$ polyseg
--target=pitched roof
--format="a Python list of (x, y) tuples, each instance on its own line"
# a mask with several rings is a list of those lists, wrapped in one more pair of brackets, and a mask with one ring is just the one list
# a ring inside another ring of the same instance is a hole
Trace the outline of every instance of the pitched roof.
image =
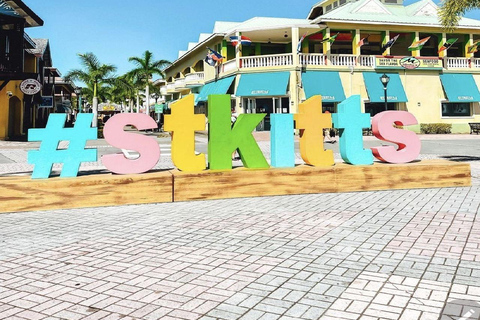
[(36, 45), (34, 49), (27, 49), (26, 51), (31, 54), (43, 56), (43, 55), (49, 44), (49, 40), (47, 39), (32, 39)]
[[(386, 5), (378, 0), (358, 0), (360, 1), (350, 2), (315, 19), (314, 23), (334, 21), (340, 21), (346, 23), (360, 23), (387, 24), (410, 25), (417, 25), (438, 27), (442, 27), (439, 21), (437, 14), (438, 7), (432, 0), (421, 0), (408, 6), (391, 4)], [(480, 21), (466, 18), (462, 18), (459, 23), (459, 28), (480, 28)]]
[(306, 19), (279, 18), (271, 17), (255, 17), (250, 19), (236, 25), (225, 31), (226, 34), (230, 34), (236, 31), (240, 31), (259, 30), (281, 28), (286, 27), (301, 26), (305, 26), (310, 25), (311, 21)]
[(34, 13), (28, 6), (24, 4), (22, 0), (0, 0), (0, 14), (12, 16), (21, 18), (25, 19), (26, 23), (26, 27), (30, 27), (41, 26), (44, 24), (43, 20)]

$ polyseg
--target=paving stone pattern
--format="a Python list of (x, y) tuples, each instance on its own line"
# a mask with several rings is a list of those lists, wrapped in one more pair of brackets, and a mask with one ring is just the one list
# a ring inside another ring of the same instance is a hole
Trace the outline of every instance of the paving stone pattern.
[[(480, 300), (479, 223), (480, 187), (290, 196), (68, 210), (6, 214), (0, 216), (0, 319), (438, 319), (447, 302), (461, 299), (475, 302)], [(464, 305), (450, 305), (451, 309), (460, 316), (466, 310)]]
[[(479, 319), (480, 311), (480, 161), (472, 160), (473, 187), (271, 197), (129, 206), (0, 214), (0, 319), (247, 319)], [(0, 175), (31, 174), (32, 167), (27, 164), (27, 149), (35, 144), (0, 142)], [(162, 146), (163, 157), (155, 168), (172, 168), (168, 146)], [(82, 164), (82, 170), (104, 170), (100, 161)], [(262, 151), (269, 157), (269, 141), (259, 141)], [(100, 153), (111, 152), (108, 146), (98, 145)], [(420, 156), (424, 159), (441, 157), (429, 154)], [(297, 153), (297, 164), (302, 161)]]

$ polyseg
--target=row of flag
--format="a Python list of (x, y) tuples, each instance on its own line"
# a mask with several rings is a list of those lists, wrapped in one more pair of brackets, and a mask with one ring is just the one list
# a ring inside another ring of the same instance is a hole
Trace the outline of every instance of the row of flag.
[[(207, 47), (208, 51), (205, 61), (211, 66), (222, 63), (224, 58), (221, 54), (214, 50)], [(231, 44), (239, 50), (241, 50), (241, 46), (248, 46), (252, 43), (251, 39), (245, 36), (231, 36), (230, 39)], [(425, 44), (432, 38), (430, 36), (414, 42), (408, 47), (408, 51), (414, 51), (421, 50)], [(382, 47), (383, 54), (385, 54), (387, 50), (392, 47), (400, 36), (398, 33), (396, 36), (392, 38), (386, 43)], [(447, 40), (438, 51), (438, 53), (449, 49), (452, 45), (458, 41), (458, 38), (452, 38)], [(476, 42), (467, 48), (468, 53), (473, 53), (477, 52), (480, 45), (480, 41)], [(328, 42), (333, 44), (340, 33), (339, 32), (332, 36), (321, 40), (320, 43)], [(297, 48), (297, 53), (301, 53), (302, 44), (308, 34), (304, 34), (300, 39)], [(371, 35), (368, 35), (359, 41), (358, 46), (361, 47), (366, 44), (368, 44), (368, 39)]]

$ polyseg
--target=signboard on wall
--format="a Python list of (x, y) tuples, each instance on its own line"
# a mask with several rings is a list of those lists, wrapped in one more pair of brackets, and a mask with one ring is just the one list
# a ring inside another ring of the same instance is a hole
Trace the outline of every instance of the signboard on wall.
[(39, 108), (53, 108), (53, 96), (42, 96), (42, 102), (39, 106)]
[(392, 57), (376, 56), (375, 69), (405, 69), (412, 70), (416, 69), (427, 70), (439, 70), (443, 69), (443, 64), (441, 59), (437, 58), (426, 58), (418, 57), (420, 58), (412, 57)]
[(42, 86), (40, 82), (34, 79), (25, 79), (20, 85), (20, 89), (24, 94), (29, 95), (34, 95), (41, 91)]

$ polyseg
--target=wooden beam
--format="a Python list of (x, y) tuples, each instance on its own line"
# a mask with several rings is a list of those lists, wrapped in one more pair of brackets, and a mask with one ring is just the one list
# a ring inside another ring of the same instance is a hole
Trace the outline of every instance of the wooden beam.
[(276, 168), (253, 170), (240, 167), (230, 171), (214, 171), (210, 170), (197, 173), (188, 173), (176, 171), (163, 171), (134, 175), (122, 175), (104, 174), (86, 175), (69, 179), (63, 178), (33, 179), (29, 176), (12, 176), (0, 178), (0, 213), (13, 212), (95, 207), (185, 201), (281, 195), (346, 192), (403, 189), (461, 187), (471, 186), (471, 172), (469, 163), (459, 163), (442, 160), (430, 160), (404, 164), (394, 164), (376, 163), (370, 166), (354, 166), (342, 163), (331, 167), (313, 167), (304, 165), (285, 169)]
[(32, 177), (0, 177), (0, 213), (60, 209), (81, 208), (151, 203), (172, 202), (172, 193), (173, 187), (172, 174), (168, 171), (138, 175), (123, 175), (101, 174), (82, 176), (75, 178), (30, 179)]
[(202, 200), (261, 196), (345, 192), (402, 189), (471, 186), (470, 164), (466, 163), (458, 163), (441, 160), (430, 160), (406, 164), (394, 164), (376, 163), (370, 166), (354, 166), (342, 163), (334, 166), (325, 168), (305, 166), (287, 169), (249, 170), (242, 168), (235, 169), (231, 171), (215, 172), (207, 171), (200, 173), (186, 173), (174, 171), (174, 201)]

